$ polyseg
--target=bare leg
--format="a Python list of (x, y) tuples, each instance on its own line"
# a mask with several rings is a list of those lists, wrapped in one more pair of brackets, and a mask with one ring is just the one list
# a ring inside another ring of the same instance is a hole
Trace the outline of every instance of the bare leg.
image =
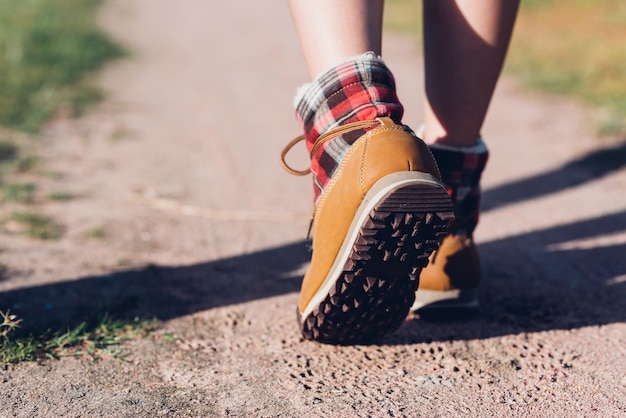
[(425, 119), (426, 129), (424, 136), (426, 141), (459, 146), (470, 146), (475, 145), (489, 105), (507, 50), (518, 7), (519, 0), (424, 0), (424, 40), (426, 99), (425, 108)]
[(385, 0), (290, 0), (290, 8), (296, 28), (309, 73), (313, 79), (323, 71), (346, 60), (351, 57), (370, 51), (380, 55), (381, 47), (383, 4)]

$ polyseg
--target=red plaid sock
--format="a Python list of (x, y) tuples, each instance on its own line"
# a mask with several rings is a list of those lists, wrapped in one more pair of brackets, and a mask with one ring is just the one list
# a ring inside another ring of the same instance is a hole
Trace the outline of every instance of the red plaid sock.
[[(393, 76), (381, 58), (370, 52), (353, 58), (327, 71), (299, 90), (295, 100), (296, 116), (305, 131), (307, 147), (310, 152), (317, 138), (328, 130), (347, 123), (387, 116), (399, 123), (403, 114), (403, 108), (398, 99), (395, 90), (395, 82)], [(357, 130), (333, 139), (320, 147), (312, 157), (311, 170), (313, 176), (315, 203), (347, 150), (366, 130)]]
[(481, 139), (477, 146), (469, 148), (456, 148), (445, 146), (431, 145), (430, 149), (439, 167), (442, 179), (453, 202), (455, 210), (455, 219), (449, 227), (450, 232), (455, 235), (472, 236), (479, 219), (480, 193), (480, 179), (487, 162), (489, 153), (484, 143)]

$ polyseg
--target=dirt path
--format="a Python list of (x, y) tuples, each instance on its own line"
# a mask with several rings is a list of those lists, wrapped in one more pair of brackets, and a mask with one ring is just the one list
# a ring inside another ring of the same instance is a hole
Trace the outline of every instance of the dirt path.
[[(626, 146), (622, 141), (594, 139), (589, 113), (569, 103), (525, 94), (505, 80), (499, 87), (484, 132), (493, 154), (485, 179), (484, 213), (478, 234), (486, 277), (479, 314), (463, 319), (410, 317), (397, 333), (372, 346), (335, 347), (300, 341), (294, 319), (299, 281), (308, 259), (305, 241), (311, 194), (308, 180), (284, 175), (277, 158), (284, 143), (299, 133), (290, 104), (293, 91), (307, 79), (286, 7), (282, 2), (127, 0), (112, 0), (103, 14), (106, 27), (132, 51), (132, 57), (108, 68), (100, 81), (109, 93), (107, 102), (82, 120), (58, 121), (46, 130), (41, 154), (51, 175), (40, 181), (44, 190), (67, 190), (83, 196), (70, 202), (44, 203), (39, 209), (68, 225), (67, 233), (59, 242), (43, 243), (5, 234), (0, 236), (2, 257), (12, 273), (0, 285), (0, 307), (9, 306), (30, 324), (47, 327), (74, 324), (107, 310), (117, 318), (156, 317), (164, 322), (152, 337), (127, 342), (128, 364), (111, 359), (68, 358), (36, 364), (24, 363), (0, 370), (0, 416), (460, 416), (620, 416), (626, 414)], [(420, 60), (411, 40), (392, 37), (385, 46), (386, 59), (396, 74), (409, 125), (420, 123)]]

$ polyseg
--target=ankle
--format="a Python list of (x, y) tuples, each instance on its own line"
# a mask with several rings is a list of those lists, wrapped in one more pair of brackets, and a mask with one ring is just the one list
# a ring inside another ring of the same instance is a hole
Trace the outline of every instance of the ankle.
[[(296, 116), (302, 127), (305, 134), (308, 152), (312, 152), (315, 143), (320, 136), (332, 129), (353, 122), (371, 120), (381, 117), (389, 117), (396, 122), (400, 122), (403, 112), (403, 108), (398, 99), (395, 90), (395, 82), (392, 74), (381, 58), (370, 52), (355, 57), (328, 70), (320, 75), (313, 81), (299, 88), (295, 98)], [(336, 137), (317, 148), (311, 158), (311, 169), (314, 184), (315, 200), (318, 198), (346, 151), (368, 129), (360, 129)]]
[(444, 144), (430, 144), (429, 147), (439, 167), (443, 182), (454, 204), (455, 218), (449, 228), (450, 234), (471, 238), (479, 220), (480, 198), (480, 179), (488, 160), (489, 152), (483, 140), (478, 137), (478, 143), (471, 147), (457, 147)]

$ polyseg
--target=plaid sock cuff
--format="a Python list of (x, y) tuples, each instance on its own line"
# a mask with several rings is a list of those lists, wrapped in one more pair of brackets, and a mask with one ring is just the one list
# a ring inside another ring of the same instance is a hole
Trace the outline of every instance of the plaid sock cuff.
[[(327, 71), (300, 89), (295, 99), (296, 117), (301, 124), (306, 136), (307, 148), (310, 152), (318, 137), (330, 129), (352, 122), (386, 116), (399, 123), (403, 114), (403, 108), (398, 99), (395, 90), (395, 82), (392, 74), (381, 58), (370, 52), (353, 58)], [(311, 163), (316, 201), (348, 148), (366, 131), (357, 130), (333, 139), (320, 148), (313, 157)]]
[(450, 232), (456, 235), (463, 235), (472, 236), (479, 220), (480, 198), (480, 179), (488, 159), (489, 153), (481, 139), (481, 146), (474, 148), (469, 152), (464, 152), (462, 148), (455, 150), (450, 147), (439, 148), (436, 145), (429, 147), (439, 167), (443, 182), (454, 204), (455, 214), (455, 219), (449, 227)]

